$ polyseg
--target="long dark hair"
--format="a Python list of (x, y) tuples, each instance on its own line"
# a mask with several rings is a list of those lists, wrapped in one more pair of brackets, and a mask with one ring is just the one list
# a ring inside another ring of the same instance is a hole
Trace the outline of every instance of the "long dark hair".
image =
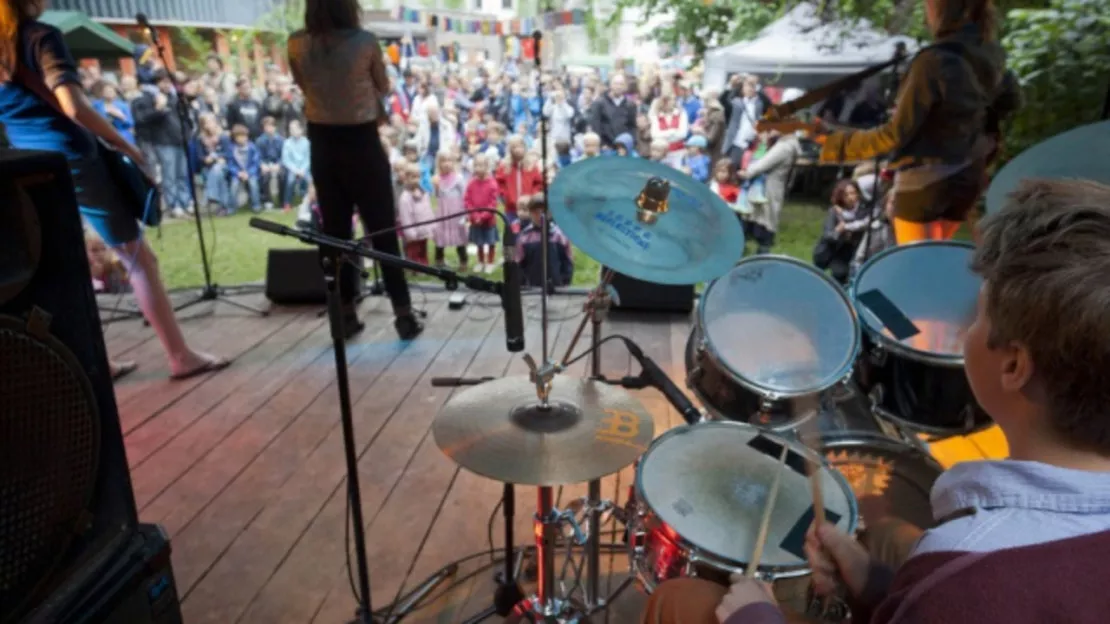
[(309, 33), (314, 34), (325, 35), (338, 30), (356, 29), (360, 27), (361, 19), (361, 8), (358, 0), (306, 0), (305, 7), (305, 30)]
[(18, 63), (17, 56), (19, 25), (26, 19), (31, 18), (34, 11), (38, 6), (38, 0), (0, 0), (0, 73), (6, 74), (5, 79), (15, 74)]

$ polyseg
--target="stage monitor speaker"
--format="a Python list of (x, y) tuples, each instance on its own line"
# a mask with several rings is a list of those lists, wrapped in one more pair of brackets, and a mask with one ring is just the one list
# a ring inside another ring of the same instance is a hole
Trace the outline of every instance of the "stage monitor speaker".
[[(320, 262), (318, 251), (312, 247), (301, 249), (272, 249), (268, 252), (265, 295), (273, 303), (286, 305), (307, 304), (326, 304), (326, 295), (323, 271)], [(364, 280), (356, 273), (356, 293), (361, 293)]]
[(694, 285), (682, 286), (664, 285), (640, 280), (627, 276), (618, 272), (614, 272), (611, 284), (617, 293), (619, 303), (615, 303), (613, 307), (619, 310), (677, 313), (688, 313), (694, 308), (695, 290)]
[(107, 568), (132, 539), (138, 524), (121, 429), (85, 247), (82, 227), (67, 161), (58, 153), (0, 150), (0, 406), (0, 572), (0, 622), (17, 621), (27, 615), (28, 621), (67, 622), (67, 609)]

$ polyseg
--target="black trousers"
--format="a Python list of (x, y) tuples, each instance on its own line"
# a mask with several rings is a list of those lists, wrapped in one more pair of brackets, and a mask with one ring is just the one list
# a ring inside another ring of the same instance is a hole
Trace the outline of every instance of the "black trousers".
[[(396, 214), (390, 165), (381, 143), (376, 123), (342, 126), (309, 123), (307, 129), (310, 142), (311, 169), (322, 220), (322, 230), (327, 235), (347, 240), (353, 236), (353, 215), (356, 207), (366, 233), (396, 227)], [(411, 303), (410, 295), (403, 269), (379, 262), (386, 291), (397, 314), (408, 314)], [(395, 256), (401, 256), (397, 232), (390, 231), (370, 238), (374, 249)], [(355, 296), (355, 268), (345, 263), (340, 274), (340, 292), (344, 303), (352, 302)], [(335, 256), (335, 251), (321, 247), (321, 258)]]

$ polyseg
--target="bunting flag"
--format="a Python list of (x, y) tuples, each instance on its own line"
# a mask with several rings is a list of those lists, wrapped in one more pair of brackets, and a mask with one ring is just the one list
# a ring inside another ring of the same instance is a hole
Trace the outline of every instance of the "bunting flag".
[(586, 24), (586, 11), (581, 9), (545, 13), (539, 16), (512, 20), (466, 20), (439, 14), (421, 9), (413, 9), (398, 5), (391, 13), (393, 18), (402, 22), (421, 25), (445, 32), (506, 36), (521, 35), (529, 35), (539, 28), (551, 30), (561, 26), (582, 25)]

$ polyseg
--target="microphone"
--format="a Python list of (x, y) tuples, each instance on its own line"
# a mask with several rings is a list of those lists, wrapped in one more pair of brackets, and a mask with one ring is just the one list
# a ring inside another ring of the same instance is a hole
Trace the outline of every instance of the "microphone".
[(139, 11), (134, 18), (138, 24), (148, 35), (155, 46), (159, 45), (159, 39), (157, 31), (150, 23), (145, 13)]
[(513, 228), (515, 224), (506, 224), (505, 228), (503, 253), (504, 257), (503, 274), (504, 284), (501, 290), (502, 306), (505, 314), (506, 340), (507, 349), (514, 353), (523, 351), (525, 347), (521, 291), (522, 276), (520, 268), (515, 258), (515, 244), (516, 234)]
[(638, 361), (642, 368), (641, 376), (645, 378), (652, 386), (661, 391), (664, 396), (681, 415), (686, 422), (691, 425), (695, 424), (702, 418), (699, 410), (671, 380), (669, 376), (630, 339), (624, 338), (623, 340), (632, 356)]

